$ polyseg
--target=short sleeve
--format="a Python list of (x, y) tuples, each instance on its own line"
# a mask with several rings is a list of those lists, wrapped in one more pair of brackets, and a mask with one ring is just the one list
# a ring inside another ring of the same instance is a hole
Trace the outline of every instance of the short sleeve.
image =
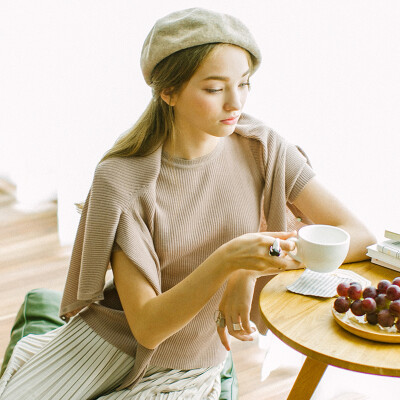
[(264, 159), (265, 175), (264, 204), (263, 208), (268, 231), (286, 231), (288, 227), (287, 212), (287, 206), (294, 202), (306, 185), (315, 174), (310, 165), (308, 159), (303, 151), (298, 147), (288, 142), (281, 136), (270, 129), (267, 136), (264, 140)]
[(297, 146), (288, 143), (287, 146), (285, 158), (285, 186), (286, 198), (290, 203), (294, 202), (307, 183), (315, 174), (305, 153)]

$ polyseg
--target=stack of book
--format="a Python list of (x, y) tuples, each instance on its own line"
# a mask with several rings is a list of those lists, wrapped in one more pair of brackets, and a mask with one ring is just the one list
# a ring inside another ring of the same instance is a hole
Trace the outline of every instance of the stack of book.
[(371, 258), (371, 262), (391, 269), (400, 272), (400, 233), (392, 231), (386, 230), (384, 235), (387, 240), (383, 240), (383, 241), (373, 245), (367, 247), (367, 255)]

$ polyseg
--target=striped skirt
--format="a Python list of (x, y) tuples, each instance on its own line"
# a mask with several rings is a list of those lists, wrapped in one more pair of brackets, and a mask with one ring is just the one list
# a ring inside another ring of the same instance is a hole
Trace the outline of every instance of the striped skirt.
[(164, 400), (183, 399), (206, 400), (218, 400), (221, 389), (220, 373), (224, 364), (215, 367), (186, 370), (174, 370), (157, 367), (150, 367), (140, 382), (132, 389), (113, 391), (114, 388), (118, 387), (132, 368), (135, 360), (103, 339), (86, 324), (78, 315), (70, 323), (44, 335), (29, 335), (19, 341), (14, 350), (8, 365), (0, 381), (0, 400), (92, 400), (96, 399), (107, 400), (147, 400), (151, 399)]

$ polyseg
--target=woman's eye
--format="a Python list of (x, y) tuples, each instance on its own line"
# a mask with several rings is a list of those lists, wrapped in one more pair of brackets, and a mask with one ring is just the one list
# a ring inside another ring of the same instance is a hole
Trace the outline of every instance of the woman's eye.
[[(207, 89), (203, 89), (208, 93), (216, 93), (221, 92), (224, 90), (221, 88), (205, 88)], [(240, 87), (238, 88), (242, 88), (246, 87), (250, 88), (250, 82), (247, 81), (247, 82), (240, 83), (238, 86)]]
[(209, 88), (211, 89), (205, 89), (206, 92), (211, 93), (216, 93), (222, 91), (222, 89), (213, 89)]

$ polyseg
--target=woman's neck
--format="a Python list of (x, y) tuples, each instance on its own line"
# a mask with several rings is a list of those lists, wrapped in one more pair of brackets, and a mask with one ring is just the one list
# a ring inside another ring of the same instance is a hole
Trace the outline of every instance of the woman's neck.
[(190, 140), (191, 138), (186, 137), (183, 135), (178, 135), (174, 140), (167, 140), (164, 145), (164, 151), (173, 157), (189, 160), (195, 159), (206, 155), (212, 152), (217, 146), (219, 142), (222, 138), (208, 135), (208, 137), (203, 140)]

